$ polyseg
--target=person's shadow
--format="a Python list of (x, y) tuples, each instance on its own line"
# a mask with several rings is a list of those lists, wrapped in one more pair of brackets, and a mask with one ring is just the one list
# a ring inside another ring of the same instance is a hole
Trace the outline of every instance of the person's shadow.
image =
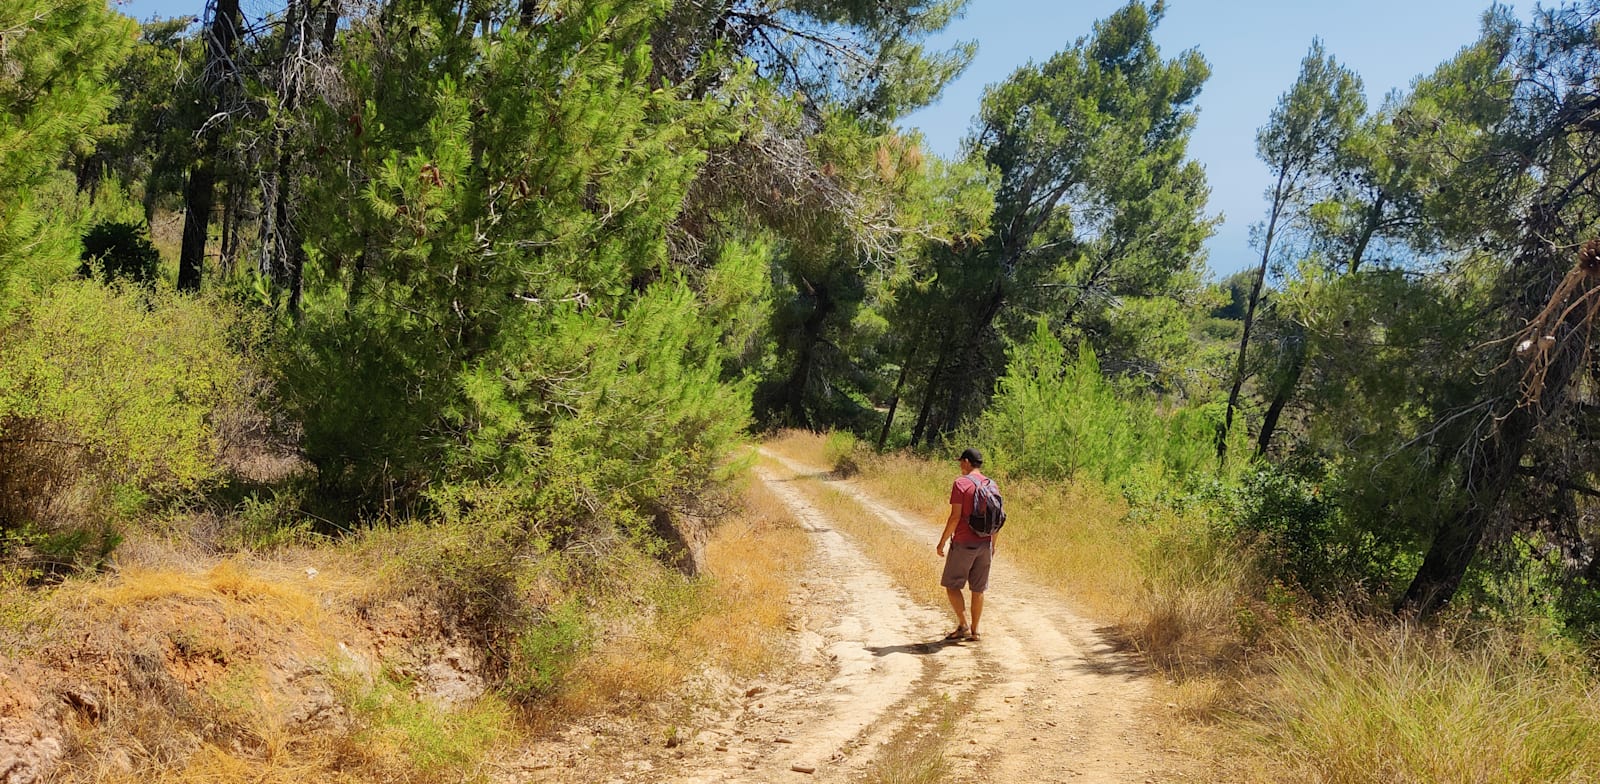
[(929, 655), (936, 654), (946, 647), (961, 642), (954, 640), (939, 640), (935, 641), (911, 643), (887, 646), (866, 646), (866, 650), (876, 657), (882, 657), (897, 654), (922, 655)]

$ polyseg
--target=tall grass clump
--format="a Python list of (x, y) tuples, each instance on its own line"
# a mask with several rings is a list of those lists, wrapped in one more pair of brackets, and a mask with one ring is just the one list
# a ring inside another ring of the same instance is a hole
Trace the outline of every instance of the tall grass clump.
[(1247, 730), (1264, 741), (1263, 750), (1283, 768), (1269, 780), (1304, 780), (1342, 784), (1421, 784), (1425, 782), (1491, 782), (1521, 784), (1600, 781), (1600, 696), (1589, 673), (1573, 653), (1534, 644), (1512, 632), (1481, 629), (1470, 635), (1405, 626), (1379, 627), (1369, 623), (1335, 622), (1300, 626), (1286, 635), (1286, 650), (1274, 663), (1275, 684), (1259, 700)]
[(510, 705), (493, 694), (483, 696), (463, 709), (453, 710), (413, 696), (408, 685), (384, 675), (371, 682), (351, 681), (344, 696), (357, 725), (351, 748), (361, 755), (365, 771), (393, 781), (434, 782), (475, 780), (474, 768), (480, 766), (496, 746), (511, 737), (513, 713)]

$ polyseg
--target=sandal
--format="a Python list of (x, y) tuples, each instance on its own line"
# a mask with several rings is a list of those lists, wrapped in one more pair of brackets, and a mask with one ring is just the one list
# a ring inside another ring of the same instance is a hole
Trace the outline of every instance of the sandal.
[(968, 639), (969, 632), (965, 626), (958, 626), (955, 630), (946, 635), (943, 639), (946, 641), (959, 641)]
[(969, 631), (963, 639), (967, 641), (971, 641), (976, 642), (981, 640), (980, 635), (976, 632), (971, 632)]

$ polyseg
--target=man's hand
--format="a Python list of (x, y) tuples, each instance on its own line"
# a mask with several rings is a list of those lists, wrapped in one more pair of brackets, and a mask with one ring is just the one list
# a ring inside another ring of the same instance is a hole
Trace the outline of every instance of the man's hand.
[(939, 542), (936, 546), (936, 552), (938, 556), (943, 557), (945, 554), (945, 541), (942, 537)]

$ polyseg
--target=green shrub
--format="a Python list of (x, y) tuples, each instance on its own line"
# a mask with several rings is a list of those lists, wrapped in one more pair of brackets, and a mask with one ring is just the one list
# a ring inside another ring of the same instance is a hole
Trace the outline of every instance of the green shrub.
[(403, 516), (420, 502), (423, 489), (446, 460), (449, 441), (442, 425), (440, 410), (459, 406), (447, 357), (426, 350), (428, 335), (414, 325), (370, 323), (364, 320), (313, 314), (291, 339), (283, 341), (271, 359), (286, 416), (301, 426), (300, 448), (316, 470), (316, 490), (331, 513), (347, 519), (365, 516)]
[(996, 396), (984, 413), (971, 440), (987, 445), (990, 462), (1011, 472), (1056, 479), (1081, 475), (1118, 488), (1140, 480), (1161, 487), (1182, 481), (1215, 464), (1216, 412), (1209, 407), (1181, 408), (1162, 413), (1155, 400), (1132, 390), (1123, 390), (1103, 375), (1094, 353), (1085, 343), (1075, 361), (1068, 361), (1066, 348), (1041, 321), (1031, 339), (1013, 348)]
[(474, 772), (491, 750), (507, 737), (512, 720), (511, 708), (491, 693), (458, 710), (416, 698), (406, 680), (384, 673), (370, 684), (352, 677), (345, 682), (344, 697), (357, 724), (356, 735), (375, 763), (398, 763), (401, 769), (392, 771), (414, 781), (477, 781)]
[(20, 318), (0, 335), (0, 459), (0, 528), (13, 529), (30, 524), (44, 535), (34, 543), (56, 561), (78, 551), (97, 557), (116, 543), (108, 524), (139, 513), (155, 501), (188, 495), (222, 476), (221, 437), (214, 425), (223, 411), (248, 405), (248, 362), (239, 342), (239, 315), (213, 300), (180, 297), (161, 291), (106, 286), (92, 281), (67, 281), (50, 288), (20, 311)]
[(584, 651), (588, 641), (589, 629), (583, 605), (577, 599), (569, 599), (543, 613), (541, 617), (522, 631), (518, 636), (504, 685), (510, 697), (525, 700), (547, 694), (559, 686)]
[(147, 227), (136, 223), (108, 221), (95, 224), (83, 236), (82, 264), (78, 271), (79, 277), (91, 277), (97, 272), (106, 284), (120, 279), (147, 285), (156, 279), (160, 258), (159, 253), (149, 240)]
[(659, 504), (675, 502), (718, 475), (718, 465), (750, 419), (748, 386), (723, 381), (718, 331), (701, 320), (701, 309), (689, 288), (677, 280), (652, 284), (638, 299), (612, 317), (572, 306), (505, 324), (497, 348), (458, 378), (464, 394), (453, 426), (467, 433), (466, 443), (453, 451), (453, 473), (478, 497), (490, 491), (521, 510), (520, 516), (555, 532), (608, 521), (634, 536), (647, 536), (652, 512)]
[(863, 448), (860, 440), (853, 434), (847, 431), (833, 431), (828, 436), (824, 445), (824, 450), (827, 461), (838, 475), (845, 477), (853, 476), (861, 470), (858, 460), (858, 452)]
[(1380, 602), (1408, 567), (1404, 549), (1373, 534), (1345, 511), (1337, 494), (1326, 491), (1337, 479), (1319, 474), (1310, 475), (1281, 466), (1257, 464), (1232, 479), (1215, 479), (1195, 484), (1188, 491), (1165, 498), (1170, 506), (1208, 519), (1222, 541), (1251, 554), (1263, 576), (1297, 587), (1320, 599), (1374, 600)]
[(296, 487), (269, 490), (263, 495), (250, 495), (245, 497), (234, 510), (232, 522), (236, 525), (228, 545), (252, 551), (266, 551), (316, 541), (317, 533), (312, 520), (300, 512), (301, 496)]

